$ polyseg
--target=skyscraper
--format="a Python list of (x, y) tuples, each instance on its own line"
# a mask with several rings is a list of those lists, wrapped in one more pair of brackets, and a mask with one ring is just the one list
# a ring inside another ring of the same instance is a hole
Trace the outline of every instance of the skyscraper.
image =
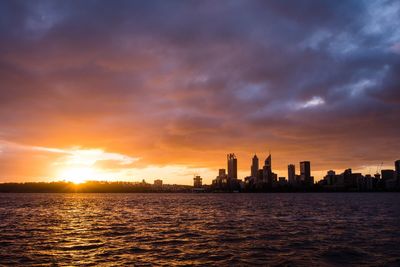
[(289, 164), (288, 167), (288, 181), (290, 185), (295, 185), (296, 183), (295, 166), (294, 164)]
[(310, 163), (309, 161), (302, 161), (304, 162), (300, 162), (300, 174), (304, 176), (305, 177), (309, 177), (311, 176)]
[(304, 162), (300, 162), (300, 172), (301, 182), (305, 184), (306, 185), (310, 185), (312, 182), (311, 176), (311, 172), (310, 161), (302, 161)]
[(265, 183), (269, 186), (271, 186), (275, 183), (277, 179), (277, 175), (272, 172), (272, 157), (270, 153), (269, 155), (266, 159), (263, 168), (263, 182)]
[(259, 160), (257, 156), (255, 155), (257, 154), (255, 154), (252, 160), (251, 171), (251, 177), (257, 177), (258, 172), (259, 168)]
[(271, 173), (272, 171), (272, 158), (270, 153), (269, 155), (266, 159), (265, 161), (265, 165), (263, 166), (267, 167), (267, 168)]
[(228, 175), (228, 179), (237, 179), (237, 159), (235, 155), (236, 154), (230, 153), (232, 154), (227, 154), (227, 163)]

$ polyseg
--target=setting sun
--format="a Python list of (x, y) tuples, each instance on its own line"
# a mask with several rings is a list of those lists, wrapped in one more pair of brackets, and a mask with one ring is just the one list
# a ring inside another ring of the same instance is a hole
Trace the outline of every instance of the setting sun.
[(69, 168), (61, 170), (58, 176), (64, 180), (72, 182), (76, 184), (79, 184), (84, 182), (94, 177), (95, 171), (93, 168), (87, 167), (79, 167), (75, 168)]

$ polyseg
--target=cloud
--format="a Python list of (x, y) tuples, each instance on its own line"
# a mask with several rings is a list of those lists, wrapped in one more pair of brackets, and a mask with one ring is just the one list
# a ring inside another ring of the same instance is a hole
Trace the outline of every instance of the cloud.
[(393, 53), (398, 54), (400, 55), (400, 42), (393, 44), (390, 48), (390, 49)]
[[(101, 149), (82, 149), (78, 148), (66, 149), (59, 149), (49, 148), (35, 147), (34, 149), (45, 151), (66, 154), (64, 161), (60, 164), (73, 165), (79, 164), (92, 166), (99, 161), (113, 161), (117, 162), (121, 165), (128, 165), (139, 159), (116, 153), (105, 152)], [(54, 163), (58, 165), (58, 162)]]
[(303, 109), (312, 108), (317, 106), (324, 105), (325, 103), (324, 99), (318, 96), (313, 96), (312, 98), (302, 103), (299, 103), (295, 106), (297, 106), (297, 109)]

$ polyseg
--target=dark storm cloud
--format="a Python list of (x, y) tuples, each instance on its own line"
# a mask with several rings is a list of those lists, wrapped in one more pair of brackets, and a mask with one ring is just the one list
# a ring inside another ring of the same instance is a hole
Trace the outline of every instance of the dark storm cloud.
[[(259, 151), (271, 146), (284, 160), (277, 165), (282, 168), (287, 162), (307, 158), (323, 169), (330, 160), (342, 168), (340, 157), (358, 164), (392, 160), (398, 156), (400, 129), (396, 126), (400, 113), (399, 77), (400, 51), (400, 4), (396, 1), (301, 1), (33, 1), (1, 1), (0, 6), (0, 98), (1, 140), (56, 146), (80, 145), (105, 146), (130, 154), (140, 153), (145, 161), (168, 163), (169, 159), (180, 163), (201, 162), (196, 155), (175, 151), (184, 147), (211, 152), (233, 149), (245, 152)], [(366, 144), (372, 147), (367, 155), (361, 148)], [(210, 167), (214, 162), (206, 159), (203, 164)], [(157, 149), (164, 150), (160, 159)]]

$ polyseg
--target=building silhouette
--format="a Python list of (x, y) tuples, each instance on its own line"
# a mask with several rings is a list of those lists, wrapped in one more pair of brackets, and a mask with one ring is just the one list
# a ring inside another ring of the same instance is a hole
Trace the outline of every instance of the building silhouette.
[(251, 171), (251, 177), (252, 177), (256, 178), (258, 174), (259, 166), (259, 160), (256, 154), (255, 154), (252, 160)]
[(318, 183), (314, 183), (314, 178), (311, 174), (311, 165), (310, 161), (300, 161), (300, 174), (296, 174), (296, 168), (294, 164), (288, 164), (288, 180), (284, 177), (279, 177), (273, 172), (272, 165), (272, 156), (270, 152), (267, 156), (262, 167), (259, 166), (259, 158), (255, 154), (252, 158), (249, 176), (245, 177), (243, 182), (237, 178), (237, 159), (235, 154), (231, 153), (227, 155), (227, 162), (228, 172), (226, 173), (225, 169), (220, 169), (218, 175), (212, 182), (211, 190), (222, 191), (237, 191), (244, 190), (250, 192), (268, 192), (319, 191), (389, 191), (400, 190), (400, 160), (395, 161), (395, 170), (384, 170), (372, 176), (371, 174), (364, 175), (360, 173), (353, 173), (351, 168), (345, 169), (342, 173), (338, 174), (334, 170), (329, 170), (325, 176)]
[(217, 177), (212, 182), (212, 187), (216, 190), (226, 190), (227, 188), (228, 182), (228, 178), (225, 169), (219, 169), (219, 173)]
[(264, 166), (264, 170), (265, 168), (268, 172), (272, 172), (272, 156), (270, 153), (269, 156), (265, 159)]
[(314, 184), (314, 177), (311, 176), (311, 166), (310, 161), (303, 161), (301, 162), (300, 163), (300, 179), (302, 184), (306, 186), (310, 186)]
[(196, 176), (193, 178), (194, 184), (194, 188), (202, 188), (202, 178), (200, 176)]
[(278, 185), (281, 187), (285, 186), (286, 184), (287, 186), (287, 181), (285, 177), (279, 177), (278, 180)]
[(263, 182), (264, 186), (271, 187), (275, 186), (277, 183), (277, 176), (276, 174), (272, 172), (272, 156), (270, 153), (267, 158), (265, 160), (263, 168)]
[(384, 189), (388, 189), (390, 190), (396, 188), (397, 184), (397, 175), (395, 170), (387, 169), (385, 170), (381, 170), (381, 182), (382, 186)]
[(296, 184), (295, 164), (294, 166), (294, 164), (289, 164), (288, 167), (288, 183), (293, 186), (297, 185)]
[(400, 175), (400, 160), (396, 160), (398, 161), (395, 161), (395, 171), (397, 175), (398, 178)]
[(383, 182), (385, 182), (389, 180), (395, 179), (396, 177), (396, 172), (394, 170), (388, 169), (383, 169), (385, 170), (381, 170), (381, 178)]
[(236, 154), (231, 153), (229, 154), (227, 154), (227, 165), (228, 175), (228, 179), (237, 179), (237, 159), (235, 155)]
[(219, 169), (219, 173), (217, 177), (212, 181), (212, 187), (214, 190), (221, 191), (239, 191), (241, 187), (241, 183), (243, 183), (237, 177), (237, 159), (234, 153), (229, 153), (231, 154), (227, 154), (227, 161), (228, 173), (225, 172), (225, 169)]
[(396, 160), (398, 161), (395, 161), (395, 167), (396, 177), (397, 185), (396, 185), (399, 190), (400, 188), (400, 160)]
[(327, 174), (318, 184), (322, 186), (327, 189), (334, 190), (359, 191), (369, 191), (373, 190), (374, 186), (374, 182), (375, 178), (370, 175), (363, 176), (361, 173), (353, 173), (351, 168), (344, 170), (342, 174), (337, 174), (332, 170), (328, 171)]
[(369, 191), (373, 190), (374, 186), (374, 178), (369, 174), (366, 175), (361, 177), (358, 181), (358, 190), (361, 191)]
[(157, 180), (154, 180), (154, 186), (157, 187), (162, 187), (163, 183), (163, 181), (159, 179), (155, 179)]
[(273, 173), (272, 168), (272, 157), (270, 153), (264, 161), (264, 165), (260, 170), (258, 158), (255, 154), (252, 160), (251, 171), (251, 175), (245, 178), (245, 187), (249, 190), (263, 191), (278, 185), (278, 181), (277, 174)]
[(338, 176), (337, 176), (335, 171), (331, 170), (330, 169), (327, 173), (327, 174), (324, 178), (325, 184), (328, 186), (333, 186), (337, 184), (338, 182)]

